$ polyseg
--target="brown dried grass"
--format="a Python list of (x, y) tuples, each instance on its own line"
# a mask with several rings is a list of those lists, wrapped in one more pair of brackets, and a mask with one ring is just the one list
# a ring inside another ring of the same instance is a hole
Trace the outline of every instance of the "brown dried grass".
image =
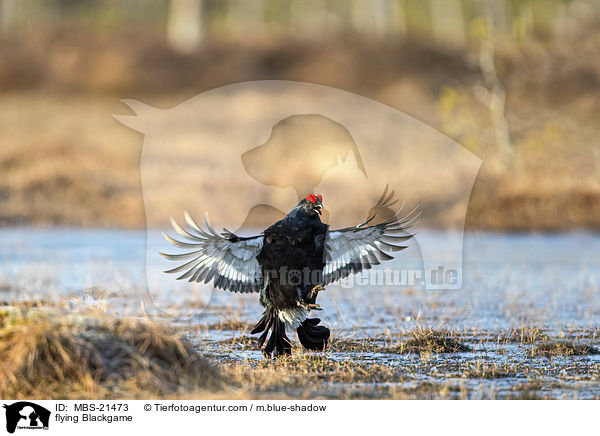
[(596, 355), (600, 354), (600, 350), (592, 346), (585, 344), (577, 344), (570, 342), (545, 342), (545, 343), (537, 345), (530, 350), (529, 355), (531, 357), (546, 357), (550, 358), (560, 356), (581, 356)]
[(192, 392), (213, 391), (224, 385), (218, 370), (211, 365), (194, 350), (190, 343), (160, 325), (148, 321), (103, 319), (94, 317), (61, 318), (40, 312), (22, 314), (3, 310), (0, 320), (0, 366), (3, 374), (0, 380), (0, 398), (142, 398), (181, 395)]

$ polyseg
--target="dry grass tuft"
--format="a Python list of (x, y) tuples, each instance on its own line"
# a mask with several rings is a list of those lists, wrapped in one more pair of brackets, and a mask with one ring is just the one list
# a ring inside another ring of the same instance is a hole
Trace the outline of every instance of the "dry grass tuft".
[(371, 353), (402, 354), (427, 354), (448, 353), (465, 352), (472, 351), (470, 347), (462, 343), (458, 333), (450, 331), (419, 327), (408, 333), (408, 339), (405, 341), (391, 342), (374, 339), (352, 340), (334, 338), (329, 347), (330, 350), (338, 352)]
[(237, 320), (225, 320), (220, 322), (212, 324), (208, 324), (205, 328), (208, 330), (228, 330), (244, 332), (252, 329), (254, 324), (241, 321)]
[(448, 353), (467, 352), (472, 351), (470, 347), (460, 342), (460, 338), (456, 332), (441, 330), (430, 329), (416, 329), (410, 333), (410, 338), (404, 343), (386, 349), (382, 352), (395, 353), (406, 353), (427, 354)]
[(145, 321), (109, 320), (91, 317), (61, 318), (44, 313), (21, 313), (5, 310), (0, 317), (0, 365), (3, 375), (0, 381), (0, 398), (141, 398), (177, 395), (204, 390), (214, 390), (222, 385), (220, 374), (208, 361), (199, 356), (189, 343), (160, 325)]
[(579, 356), (596, 355), (600, 354), (600, 350), (589, 345), (574, 344), (570, 342), (555, 342), (551, 343), (545, 343), (538, 345), (531, 349), (530, 353), (530, 357), (546, 357), (550, 358), (558, 356)]
[(516, 342), (522, 344), (534, 344), (540, 341), (549, 339), (548, 337), (541, 328), (529, 327), (524, 327), (520, 328), (517, 328), (503, 333), (498, 336), (498, 341), (507, 342)]

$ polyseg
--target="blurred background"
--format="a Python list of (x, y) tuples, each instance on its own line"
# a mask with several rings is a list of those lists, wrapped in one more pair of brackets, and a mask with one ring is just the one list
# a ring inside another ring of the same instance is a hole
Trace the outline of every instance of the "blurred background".
[[(140, 228), (145, 226), (139, 167), (143, 136), (112, 119), (112, 113), (132, 114), (120, 99), (138, 99), (158, 108), (170, 108), (204, 91), (234, 82), (262, 79), (288, 79), (327, 85), (375, 99), (417, 118), (459, 142), (483, 160), (468, 209), (466, 227), (471, 230), (550, 231), (600, 228), (600, 1), (594, 0), (261, 0), (89, 0), (0, 0), (0, 225), (72, 226)], [(443, 228), (443, 217), (435, 221)]]

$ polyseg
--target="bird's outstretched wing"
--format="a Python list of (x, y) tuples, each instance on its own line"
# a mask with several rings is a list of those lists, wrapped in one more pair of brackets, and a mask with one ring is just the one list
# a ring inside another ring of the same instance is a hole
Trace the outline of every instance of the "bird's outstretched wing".
[(323, 277), (325, 285), (348, 276), (352, 273), (358, 273), (365, 269), (369, 269), (374, 265), (379, 265), (381, 261), (394, 259), (386, 252), (394, 252), (406, 249), (407, 245), (399, 245), (415, 236), (409, 231), (421, 214), (420, 202), (412, 211), (401, 217), (399, 215), (402, 208), (395, 215), (383, 222), (369, 226), (367, 225), (376, 217), (374, 215), (358, 226), (329, 231), (325, 241), (325, 265)]
[(261, 268), (256, 258), (262, 247), (263, 241), (263, 235), (248, 237), (240, 237), (225, 229), (219, 236), (211, 226), (206, 214), (205, 221), (206, 229), (201, 228), (186, 211), (184, 217), (190, 228), (185, 230), (171, 217), (171, 223), (175, 231), (184, 238), (185, 242), (174, 239), (163, 233), (164, 238), (174, 246), (190, 250), (181, 254), (160, 254), (171, 261), (187, 261), (178, 267), (165, 271), (167, 273), (184, 273), (176, 279), (187, 279), (191, 282), (200, 282), (209, 283), (211, 280), (216, 288), (242, 293), (259, 292), (263, 285), (263, 280)]

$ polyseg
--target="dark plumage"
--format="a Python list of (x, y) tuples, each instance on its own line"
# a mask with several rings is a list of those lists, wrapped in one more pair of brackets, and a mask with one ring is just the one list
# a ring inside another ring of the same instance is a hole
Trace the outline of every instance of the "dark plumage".
[[(332, 231), (320, 220), (322, 197), (311, 194), (301, 201), (288, 215), (265, 230), (262, 234), (251, 237), (240, 237), (225, 229), (220, 235), (215, 232), (206, 217), (204, 230), (185, 212), (185, 218), (191, 229), (185, 230), (172, 220), (173, 229), (188, 241), (184, 242), (164, 236), (171, 244), (191, 251), (181, 254), (161, 254), (171, 260), (188, 261), (166, 273), (184, 272), (178, 279), (207, 283), (212, 281), (215, 287), (236, 292), (260, 292), (260, 303), (265, 307), (263, 316), (253, 329), (252, 334), (261, 333), (258, 343), (266, 356), (291, 354), (291, 343), (285, 329), (296, 328), (299, 340), (306, 349), (324, 350), (330, 335), (329, 329), (319, 325), (319, 318), (307, 318), (310, 309), (319, 309), (316, 299), (323, 286), (393, 258), (386, 252), (404, 250), (407, 246), (399, 245), (412, 237), (408, 230), (418, 217), (417, 208), (404, 217), (393, 216), (382, 223), (369, 225), (374, 216), (358, 226)], [(393, 193), (387, 196), (387, 187), (378, 204), (389, 206)]]

